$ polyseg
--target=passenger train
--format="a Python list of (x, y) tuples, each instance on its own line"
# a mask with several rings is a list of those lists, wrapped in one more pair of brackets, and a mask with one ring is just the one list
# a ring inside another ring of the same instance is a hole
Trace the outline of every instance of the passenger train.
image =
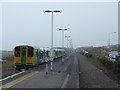
[[(46, 62), (46, 61), (50, 61), (50, 48), (40, 48), (35, 46), (27, 45), (17, 45), (19, 46), (15, 46), (14, 51), (14, 63), (16, 67), (16, 70), (27, 69), (31, 67), (38, 66), (38, 65)], [(65, 50), (63, 49), (55, 49), (54, 47), (54, 53), (53, 51), (54, 55), (54, 59), (61, 57), (65, 55)]]

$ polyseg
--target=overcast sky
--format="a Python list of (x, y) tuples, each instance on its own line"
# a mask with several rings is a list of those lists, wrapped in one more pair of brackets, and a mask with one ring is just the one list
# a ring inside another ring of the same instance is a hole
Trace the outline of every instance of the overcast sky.
[[(30, 2), (32, 3), (26, 2), (28, 3), (2, 3), (2, 7), (0, 3), (1, 8), (0, 13), (2, 9), (2, 49), (5, 50), (11, 50), (13, 49), (15, 45), (23, 44), (27, 44), (32, 45), (43, 47), (50, 47), (51, 41), (51, 14), (48, 14), (44, 12), (47, 9), (56, 10), (54, 9), (59, 9), (61, 13), (57, 14), (54, 13), (54, 44), (52, 44), (56, 47), (61, 47), (62, 45), (62, 34), (59, 30), (59, 28), (66, 28), (69, 30), (65, 32), (65, 35), (70, 35), (73, 40), (73, 44), (74, 48), (75, 48), (83, 46), (97, 46), (108, 45), (108, 37), (109, 33), (113, 32), (117, 32), (118, 34), (118, 6), (117, 2), (102, 2), (104, 3), (96, 2), (88, 2), (82, 3), (84, 2), (75, 3), (71, 2), (67, 3), (68, 2), (58, 3), (52, 2), (40, 3), (36, 3)], [(118, 43), (118, 39), (117, 34), (110, 34), (111, 40), (111, 44), (115, 44)], [(66, 38), (64, 43), (66, 47)]]

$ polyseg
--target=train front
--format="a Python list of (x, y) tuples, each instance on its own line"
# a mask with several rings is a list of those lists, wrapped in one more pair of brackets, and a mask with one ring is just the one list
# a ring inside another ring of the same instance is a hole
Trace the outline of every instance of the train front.
[(34, 48), (31, 46), (22, 45), (20, 46), (16, 46), (14, 49), (14, 63), (16, 67), (17, 70), (22, 69), (28, 69), (30, 67), (34, 66), (35, 57), (34, 52)]

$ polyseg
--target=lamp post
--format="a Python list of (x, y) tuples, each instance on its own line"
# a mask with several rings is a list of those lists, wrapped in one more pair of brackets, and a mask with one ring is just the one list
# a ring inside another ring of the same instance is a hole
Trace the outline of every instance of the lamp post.
[(67, 31), (67, 29), (60, 29), (58, 30), (62, 31), (62, 47), (64, 47), (64, 31)]
[[(60, 12), (60, 10), (54, 10), (52, 11), (52, 10), (45, 10), (46, 13), (52, 13), (52, 23), (51, 23), (51, 50), (50, 50), (50, 53), (52, 53), (51, 55), (54, 55), (53, 53), (55, 52), (53, 51), (53, 13), (59, 13)], [(51, 69), (51, 72), (54, 69), (52, 68), (53, 63), (52, 62), (53, 62), (54, 56), (50, 56), (50, 60), (51, 60), (51, 68), (50, 69)], [(47, 65), (46, 65), (46, 68), (47, 68)], [(47, 70), (47, 69), (46, 70)], [(47, 72), (47, 71), (46, 71)]]
[(68, 38), (72, 37), (70, 36), (65, 36), (66, 39), (67, 37), (67, 49), (68, 47)]
[[(64, 49), (64, 31), (67, 31), (67, 29), (60, 29), (58, 30), (62, 31), (62, 46)], [(64, 62), (64, 57), (63, 56), (65, 55), (62, 55), (62, 62)], [(64, 54), (64, 53), (63, 52), (63, 54)]]
[(52, 13), (52, 17), (51, 30), (51, 48), (53, 48), (53, 13), (59, 13), (61, 11), (59, 10), (52, 10), (54, 11), (50, 10), (45, 10), (46, 13)]

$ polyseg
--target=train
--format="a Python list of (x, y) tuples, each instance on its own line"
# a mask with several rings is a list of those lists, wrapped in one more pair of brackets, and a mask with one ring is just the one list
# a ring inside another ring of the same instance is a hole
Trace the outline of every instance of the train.
[[(35, 67), (43, 63), (49, 62), (50, 60), (50, 48), (42, 48), (30, 45), (18, 45), (14, 47), (14, 65), (16, 66), (16, 70), (27, 69), (32, 68), (30, 67)], [(53, 48), (53, 53), (52, 53), (54, 57), (54, 60), (65, 55), (65, 50), (63, 49), (59, 49)]]

